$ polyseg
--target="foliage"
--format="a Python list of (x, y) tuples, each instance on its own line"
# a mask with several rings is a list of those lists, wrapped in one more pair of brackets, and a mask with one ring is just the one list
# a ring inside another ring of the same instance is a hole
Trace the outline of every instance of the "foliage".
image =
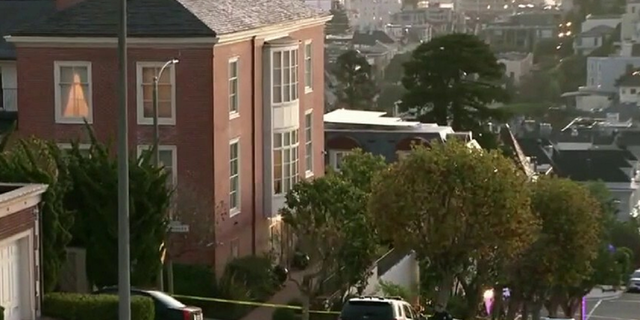
[(380, 94), (376, 102), (379, 109), (392, 113), (395, 109), (396, 103), (401, 100), (404, 95), (407, 91), (403, 86), (395, 84), (386, 84), (381, 86)]
[[(469, 148), (463, 142), (452, 139), (445, 143), (433, 145), (431, 149), (415, 148), (408, 157), (385, 170), (373, 185), (369, 205), (369, 210), (378, 229), (384, 235), (393, 239), (396, 247), (414, 249), (420, 259), (428, 259), (430, 268), (440, 276), (438, 304), (446, 306), (455, 277), (466, 270), (470, 261), (480, 261), (492, 267), (492, 258), (516, 253), (526, 242), (530, 229), (535, 229), (535, 222), (530, 212), (526, 178), (511, 160), (501, 155), (500, 151), (485, 151)], [(476, 280), (478, 285), (485, 285), (491, 267), (485, 267), (483, 277)]]
[[(42, 311), (44, 316), (50, 317), (61, 320), (77, 320), (81, 319), (104, 320), (118, 320), (118, 309), (119, 301), (118, 296), (114, 295), (100, 294), (102, 295), (65, 293), (49, 293), (44, 296)], [(131, 298), (131, 320), (155, 320), (155, 309), (152, 299), (145, 297), (136, 296)]]
[(328, 35), (342, 35), (350, 33), (350, 28), (349, 21), (346, 10), (343, 6), (339, 5), (338, 7), (330, 10), (331, 15), (333, 16), (331, 20), (326, 24), (325, 33)]
[[(510, 286), (517, 295), (521, 295), (536, 304), (538, 310), (544, 301), (549, 298), (547, 305), (550, 315), (554, 316), (559, 305), (568, 303), (567, 299), (573, 295), (569, 292), (579, 286), (589, 277), (592, 271), (592, 264), (597, 257), (601, 242), (602, 230), (600, 223), (602, 215), (599, 205), (586, 187), (570, 180), (544, 176), (539, 178), (532, 185), (531, 207), (542, 223), (542, 228), (537, 240), (514, 266)], [(587, 293), (582, 293), (581, 297)]]
[[(71, 150), (67, 153), (69, 174), (72, 181), (72, 187), (65, 196), (65, 207), (78, 212), (72, 232), (75, 242), (85, 247), (87, 254), (87, 275), (91, 283), (99, 287), (117, 284), (118, 274), (117, 264), (112, 263), (118, 259), (117, 237), (118, 233), (117, 211), (118, 195), (117, 162), (115, 158), (110, 156), (111, 152), (109, 148), (97, 141), (93, 133), (89, 131), (91, 146), (88, 151), (81, 150), (77, 141), (73, 141)], [(161, 247), (167, 231), (167, 222), (166, 215), (171, 199), (172, 191), (167, 183), (168, 175), (162, 168), (156, 168), (151, 161), (151, 152), (145, 152), (139, 157), (130, 158), (129, 178), (130, 184), (130, 215), (132, 267), (131, 280), (133, 285), (142, 286), (152, 284), (158, 274), (161, 257)]]
[(175, 293), (178, 294), (205, 297), (209, 297), (216, 294), (216, 278), (214, 273), (210, 266), (202, 265), (173, 264), (174, 271)]
[(351, 153), (343, 157), (340, 170), (337, 174), (339, 178), (351, 183), (355, 187), (367, 193), (371, 192), (371, 184), (374, 178), (378, 173), (387, 168), (387, 164), (384, 157), (379, 155), (374, 155), (371, 153), (365, 152), (361, 149), (357, 148), (351, 151)]
[(362, 110), (370, 110), (374, 108), (374, 99), (377, 94), (377, 88), (374, 79), (372, 66), (368, 63), (367, 59), (356, 50), (350, 50), (340, 55), (337, 59), (333, 72), (338, 82), (337, 88), (338, 102), (349, 109)]
[(249, 291), (251, 300), (262, 301), (266, 300), (274, 294), (278, 286), (278, 282), (275, 276), (274, 270), (271, 259), (263, 256), (247, 256), (231, 260), (226, 266), (222, 277), (234, 279), (237, 283), (243, 284)]
[(44, 287), (46, 293), (54, 290), (58, 283), (60, 271), (66, 259), (66, 246), (71, 240), (70, 229), (74, 223), (73, 212), (63, 205), (63, 198), (70, 187), (69, 179), (64, 160), (58, 148), (54, 143), (34, 138), (19, 140), (7, 150), (10, 135), (6, 135), (1, 143), (2, 147), (2, 153), (0, 157), (0, 178), (2, 182), (23, 183), (40, 183), (48, 185), (47, 191), (43, 194), (41, 210), (43, 237), (42, 241), (43, 249), (43, 261), (42, 268), (44, 275)]
[(538, 104), (543, 103), (556, 102), (559, 100), (562, 93), (559, 84), (556, 80), (556, 77), (549, 71), (544, 70), (540, 71), (534, 71), (522, 78), (516, 94), (514, 98), (517, 102), (523, 103)]
[(300, 315), (296, 312), (296, 310), (288, 308), (276, 308), (273, 313), (272, 318), (272, 320), (296, 320), (300, 319)]
[(406, 53), (401, 53), (394, 55), (385, 69), (385, 76), (384, 80), (388, 82), (393, 84), (397, 84), (401, 82), (405, 71), (404, 64), (410, 60), (412, 55), (411, 52), (404, 52)]
[[(298, 239), (298, 248), (309, 255), (311, 267), (318, 271), (303, 275), (302, 282), (298, 284), (305, 299), (304, 308), (308, 311), (310, 302), (322, 291), (321, 279), (325, 279), (332, 275), (341, 281), (342, 292), (353, 286), (363, 286), (366, 282), (371, 265), (374, 260), (378, 242), (365, 213), (367, 196), (366, 192), (358, 188), (335, 173), (323, 177), (298, 183), (286, 196), (286, 206), (282, 212), (283, 219)], [(308, 312), (303, 313), (303, 318), (308, 317)]]
[(611, 237), (611, 244), (617, 248), (626, 248), (633, 253), (631, 259), (632, 263), (632, 267), (640, 268), (640, 227), (636, 219), (624, 222), (617, 222), (612, 226)]
[[(175, 296), (183, 303), (187, 305), (196, 306), (202, 309), (204, 317), (209, 319), (232, 320), (236, 320), (240, 319), (250, 312), (255, 307), (244, 305), (191, 298), (190, 296)], [(205, 297), (210, 297), (229, 300), (242, 301), (251, 301), (250, 294), (250, 290), (242, 283), (231, 277), (226, 276), (221, 278), (216, 284), (215, 289), (215, 293)]]
[(468, 34), (452, 34), (434, 38), (432, 41), (421, 44), (413, 53), (411, 59), (405, 63), (405, 73), (402, 83), (408, 91), (403, 98), (401, 106), (404, 110), (415, 108), (425, 113), (421, 116), (421, 122), (432, 122), (441, 125), (451, 125), (455, 131), (476, 131), (482, 128), (484, 122), (491, 119), (503, 120), (502, 110), (489, 108), (489, 104), (506, 101), (508, 97), (506, 90), (500, 85), (503, 76), (504, 70), (487, 44), (475, 36)]
[(4, 320), (4, 310), (5, 310), (1, 305), (0, 307), (0, 320)]
[(394, 283), (392, 282), (387, 282), (383, 280), (379, 280), (378, 290), (381, 291), (384, 297), (400, 297), (406, 301), (411, 301), (413, 294), (410, 289)]

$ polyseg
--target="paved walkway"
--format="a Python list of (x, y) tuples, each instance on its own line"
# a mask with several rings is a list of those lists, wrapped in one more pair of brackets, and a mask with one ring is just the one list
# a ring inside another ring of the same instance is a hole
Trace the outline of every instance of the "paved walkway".
[(616, 291), (612, 291), (612, 287), (606, 287), (606, 286), (602, 288), (595, 288), (585, 297), (588, 299), (593, 300), (591, 299), (598, 300), (605, 300), (614, 299), (619, 297), (625, 292), (625, 288), (620, 288)]
[[(287, 280), (284, 285), (284, 287), (267, 301), (264, 303), (273, 304), (278, 304), (285, 305), (294, 299), (300, 298), (300, 292), (296, 284), (291, 280)], [(257, 307), (240, 320), (271, 320), (275, 308), (269, 307)], [(303, 275), (306, 271), (293, 271), (289, 276), (297, 281), (301, 281)]]

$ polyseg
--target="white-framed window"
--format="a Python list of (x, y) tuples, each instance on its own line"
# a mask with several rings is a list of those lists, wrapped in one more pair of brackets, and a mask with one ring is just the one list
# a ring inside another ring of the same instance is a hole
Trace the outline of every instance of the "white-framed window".
[(278, 51), (274, 51), (272, 54), (272, 103), (284, 103), (293, 101), (298, 99), (298, 49), (290, 49), (292, 50)]
[(85, 120), (89, 123), (92, 123), (93, 119), (91, 62), (82, 61), (54, 61), (54, 68), (55, 94), (55, 122), (65, 124), (82, 124)]
[[(141, 125), (149, 125), (153, 124), (153, 93), (154, 79), (158, 74), (160, 70), (165, 63), (159, 62), (137, 62), (137, 123)], [(164, 70), (158, 81), (158, 123), (161, 125), (175, 125), (176, 121), (176, 88), (175, 69), (174, 65), (169, 65)]]
[(299, 140), (298, 133), (300, 129), (294, 129), (294, 130), (283, 132), (278, 132), (273, 134), (273, 190), (275, 195), (286, 194), (299, 180), (299, 158), (298, 154)]
[(237, 57), (229, 60), (228, 70), (229, 86), (229, 111), (231, 116), (237, 116), (239, 113), (239, 81), (238, 83), (239, 75), (239, 62)]
[[(173, 145), (160, 145), (158, 149), (159, 151), (159, 164), (163, 166), (164, 170), (168, 172), (170, 181), (168, 181), (172, 186), (176, 186), (178, 177), (177, 162), (177, 147)], [(139, 157), (143, 151), (150, 150), (154, 146), (148, 145), (138, 145), (137, 149)]]
[(313, 87), (313, 73), (312, 50), (312, 43), (310, 39), (309, 41), (305, 42), (304, 56), (305, 72), (305, 92), (307, 93), (312, 91)]
[[(79, 144), (78, 146), (81, 154), (88, 156), (89, 154), (90, 149), (92, 145), (90, 144)], [(58, 143), (57, 145), (60, 150), (64, 152), (69, 151), (73, 148), (71, 143)]]
[(340, 168), (343, 158), (347, 155), (351, 153), (351, 150), (332, 150), (329, 152), (330, 158), (330, 163), (333, 168), (339, 172)]
[(305, 166), (306, 176), (314, 175), (313, 174), (313, 117), (312, 110), (308, 110), (305, 115), (304, 127), (305, 137)]
[(230, 141), (229, 148), (230, 155), (229, 159), (230, 173), (230, 186), (229, 205), (230, 217), (240, 213), (240, 144), (239, 137)]

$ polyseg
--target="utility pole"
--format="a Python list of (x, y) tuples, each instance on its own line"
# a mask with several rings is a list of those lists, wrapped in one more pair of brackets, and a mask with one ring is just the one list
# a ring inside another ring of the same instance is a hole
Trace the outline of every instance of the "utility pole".
[(131, 294), (130, 269), (129, 201), (128, 128), (127, 87), (127, 0), (119, 0), (119, 7), (118, 50), (119, 64), (119, 94), (118, 149), (117, 153), (118, 163), (118, 275), (119, 315), (119, 320), (131, 320)]

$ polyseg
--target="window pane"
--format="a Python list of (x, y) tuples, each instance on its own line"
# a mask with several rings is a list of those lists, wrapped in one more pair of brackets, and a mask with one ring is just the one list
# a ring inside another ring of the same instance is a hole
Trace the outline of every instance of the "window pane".
[(143, 67), (142, 70), (142, 79), (143, 83), (148, 84), (152, 84), (153, 82), (153, 78), (155, 77), (156, 73), (156, 68), (152, 67)]
[[(166, 67), (159, 79), (158, 83), (160, 84), (169, 85), (171, 84), (171, 68), (173, 67)], [(155, 72), (157, 73), (154, 75), (153, 76), (157, 75), (160, 70), (158, 67)]]
[(280, 52), (274, 52), (273, 57), (273, 65), (274, 69), (278, 68), (278, 69), (282, 67), (282, 60), (281, 62), (282, 57), (282, 53)]
[(291, 88), (290, 84), (285, 84), (283, 87), (283, 102), (286, 102), (291, 101)]
[(283, 84), (285, 85), (289, 84), (291, 81), (291, 70), (289, 67), (285, 67), (283, 70), (283, 77), (284, 75)]
[(284, 68), (289, 67), (290, 65), (290, 51), (284, 51), (283, 54), (283, 60), (282, 64)]
[(229, 63), (229, 76), (230, 78), (234, 78), (238, 76), (238, 66), (237, 61), (236, 61)]
[(282, 83), (282, 69), (278, 68), (276, 69), (274, 69), (273, 76), (273, 85), (276, 86), (280, 86)]
[[(169, 83), (169, 85), (165, 84), (159, 84), (158, 87), (158, 98), (159, 100), (170, 101), (172, 100), (172, 87)], [(153, 88), (152, 86), (148, 86), (151, 91), (150, 95), (149, 95), (152, 99), (152, 92)]]
[(160, 150), (159, 153), (159, 162), (164, 166), (169, 168), (173, 166), (173, 162), (172, 151), (170, 150)]
[(89, 116), (89, 108), (88, 101), (90, 93), (87, 85), (78, 84), (60, 84), (60, 92), (61, 96), (60, 98), (61, 116), (64, 117), (81, 118)]
[(158, 117), (163, 118), (171, 118), (172, 116), (172, 105), (171, 101), (159, 101), (158, 104)]
[(143, 100), (146, 100), (151, 101), (153, 98), (153, 85), (149, 84), (150, 85), (146, 85), (146, 84), (142, 86), (143, 98)]
[(280, 148), (282, 145), (282, 134), (280, 133), (276, 133), (275, 132), (273, 140), (274, 139), (273, 143), (274, 147), (275, 148)]
[(68, 84), (73, 83), (74, 76), (73, 69), (72, 67), (60, 67), (60, 82), (63, 83)]
[(143, 106), (143, 116), (146, 118), (152, 118), (153, 116), (153, 106), (151, 101), (144, 101)]
[(305, 47), (305, 57), (311, 57), (311, 44), (306, 44)]
[(286, 132), (288, 133), (284, 133), (284, 139), (283, 146), (287, 146), (291, 145), (291, 139), (290, 132)]
[(73, 68), (74, 76), (73, 82), (75, 83), (79, 83), (88, 84), (89, 80), (88, 77), (88, 71), (87, 67), (75, 67)]
[(274, 103), (278, 103), (282, 102), (282, 87), (280, 86), (274, 86), (273, 89), (273, 101)]

